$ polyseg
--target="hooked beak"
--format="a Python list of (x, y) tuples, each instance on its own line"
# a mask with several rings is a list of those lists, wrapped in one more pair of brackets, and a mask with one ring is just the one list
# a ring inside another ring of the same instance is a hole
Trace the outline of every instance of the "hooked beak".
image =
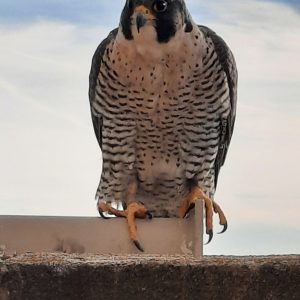
[(147, 20), (143, 13), (139, 13), (136, 18), (136, 24), (138, 33), (140, 32), (140, 28), (144, 26), (145, 24), (146, 26)]

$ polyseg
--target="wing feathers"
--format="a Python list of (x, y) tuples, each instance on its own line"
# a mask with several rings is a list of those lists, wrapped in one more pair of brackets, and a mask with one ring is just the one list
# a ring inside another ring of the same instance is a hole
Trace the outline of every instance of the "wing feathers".
[(91, 109), (92, 120), (94, 129), (100, 148), (102, 148), (102, 125), (103, 123), (102, 116), (93, 112), (92, 105), (95, 100), (95, 94), (97, 82), (98, 77), (102, 61), (103, 56), (108, 45), (111, 41), (115, 39), (115, 38), (117, 34), (118, 30), (117, 28), (110, 32), (110, 33), (107, 38), (103, 40), (96, 50), (92, 60), (92, 63), (89, 78), (89, 97)]
[(217, 155), (215, 162), (215, 188), (217, 185), (218, 177), (221, 166), (224, 164), (229, 146), (231, 139), (234, 127), (236, 113), (237, 93), (237, 81), (238, 77), (235, 60), (231, 51), (222, 38), (218, 36), (215, 32), (208, 28), (204, 26), (199, 26), (199, 29), (204, 33), (205, 37), (210, 38), (213, 43), (220, 63), (226, 75), (228, 84), (230, 98), (230, 102), (231, 106), (229, 116), (225, 119), (221, 119), (221, 126), (220, 130), (221, 134), (219, 147)]

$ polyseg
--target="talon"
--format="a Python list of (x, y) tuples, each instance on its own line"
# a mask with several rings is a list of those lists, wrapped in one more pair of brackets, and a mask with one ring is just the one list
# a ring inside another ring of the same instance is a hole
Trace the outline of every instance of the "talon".
[(221, 234), (223, 233), (227, 230), (228, 226), (227, 220), (220, 206), (214, 201), (213, 200), (213, 205), (215, 213), (217, 213), (219, 215), (220, 225), (223, 225), (224, 226), (222, 231), (217, 234)]
[(189, 206), (183, 218), (185, 218), (191, 210), (195, 208), (195, 203), (192, 202)]
[(209, 230), (207, 234), (209, 235), (209, 239), (207, 243), (204, 245), (208, 245), (211, 241), (213, 237), (213, 230), (210, 230), (210, 232)]
[(108, 217), (103, 213), (108, 213), (113, 215), (117, 217), (126, 217), (125, 212), (114, 208), (109, 204), (103, 201), (100, 201), (97, 206), (98, 206), (98, 211), (101, 217), (103, 217), (105, 219), (112, 219)]
[(110, 217), (105, 216), (103, 211), (99, 208), (98, 207), (98, 211), (100, 215), (103, 219), (106, 219), (107, 220), (112, 218)]
[(103, 219), (112, 219), (109, 217), (105, 216), (104, 212), (105, 214), (105, 211), (100, 207), (101, 205), (101, 203), (98, 203), (97, 207), (98, 209), (98, 211), (100, 215)]
[(223, 233), (227, 230), (228, 226), (228, 225), (227, 221), (223, 226), (224, 226), (223, 230), (217, 234), (222, 234)]
[(135, 219), (138, 218), (144, 219), (148, 216), (149, 218), (149, 213), (152, 216), (143, 205), (137, 202), (133, 202), (128, 205), (126, 212), (127, 216), (127, 222), (129, 230), (129, 234), (131, 239), (139, 251), (144, 252), (143, 248), (138, 240), (137, 225), (136, 227)]
[[(205, 204), (206, 227), (207, 233), (209, 236), (208, 243), (207, 241), (206, 245), (210, 243), (213, 237), (213, 200), (206, 195), (198, 186), (196, 186), (192, 188), (190, 193), (189, 193), (179, 209), (179, 216), (181, 217), (185, 217), (189, 212), (189, 211), (195, 207), (195, 201), (199, 200), (203, 200)], [(225, 221), (224, 223), (221, 224), (225, 224)]]
[(138, 240), (134, 240), (133, 242), (134, 244), (137, 248), (139, 250), (142, 252), (144, 252), (144, 250), (139, 241)]
[(128, 186), (126, 200), (122, 205), (124, 210), (120, 210), (113, 207), (108, 203), (104, 201), (98, 201), (98, 211), (101, 217), (105, 219), (110, 219), (104, 214), (107, 213), (111, 214), (117, 217), (121, 217), (126, 218), (129, 231), (130, 238), (139, 251), (144, 252), (143, 248), (138, 240), (137, 226), (136, 225), (135, 218), (145, 219), (147, 216), (150, 220), (153, 218), (152, 214), (146, 209), (145, 205), (141, 202), (136, 200), (135, 197), (137, 189), (137, 183), (133, 182)]
[(148, 211), (146, 213), (147, 217), (148, 215), (149, 220), (152, 220), (153, 219), (153, 215)]

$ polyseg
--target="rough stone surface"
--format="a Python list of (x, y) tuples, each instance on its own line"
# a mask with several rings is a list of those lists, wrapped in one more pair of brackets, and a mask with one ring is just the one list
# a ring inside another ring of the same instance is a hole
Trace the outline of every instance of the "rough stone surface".
[(1, 257), (0, 262), (0, 300), (10, 299), (35, 300), (51, 299), (55, 300), (64, 299), (104, 299), (108, 300), (119, 299), (133, 300), (138, 299), (223, 299), (281, 299), (300, 299), (300, 256), (241, 257), (206, 257), (196, 260), (191, 257), (177, 256), (114, 256), (62, 254), (28, 254), (11, 257)]

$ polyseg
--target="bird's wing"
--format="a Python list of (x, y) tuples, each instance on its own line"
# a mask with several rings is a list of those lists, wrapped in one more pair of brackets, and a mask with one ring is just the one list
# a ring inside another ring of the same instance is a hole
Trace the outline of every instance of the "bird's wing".
[(230, 107), (230, 112), (227, 118), (221, 120), (221, 133), (219, 146), (217, 155), (215, 161), (215, 188), (217, 185), (218, 177), (221, 166), (223, 165), (227, 154), (228, 149), (231, 139), (234, 127), (236, 113), (237, 91), (237, 81), (238, 77), (235, 60), (231, 51), (222, 38), (218, 36), (215, 32), (208, 28), (204, 26), (199, 26), (199, 28), (206, 38), (210, 38), (213, 43), (220, 63), (227, 77), (230, 99), (231, 109)]
[(92, 60), (92, 63), (89, 78), (89, 98), (91, 110), (92, 120), (95, 134), (97, 138), (100, 148), (102, 148), (102, 122), (103, 124), (102, 116), (99, 114), (94, 113), (92, 107), (93, 103), (95, 100), (95, 95), (98, 77), (104, 53), (109, 43), (113, 40), (114, 40), (117, 34), (118, 30), (118, 28), (117, 28), (110, 32), (110, 33), (107, 38), (103, 40), (96, 50)]

